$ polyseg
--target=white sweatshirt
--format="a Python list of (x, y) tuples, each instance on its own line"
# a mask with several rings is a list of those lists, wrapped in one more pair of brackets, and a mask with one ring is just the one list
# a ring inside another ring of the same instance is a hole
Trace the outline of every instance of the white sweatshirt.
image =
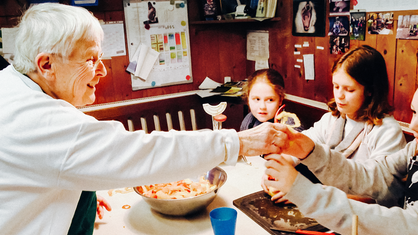
[(81, 191), (94, 191), (115, 188), (167, 182), (195, 176), (209, 170), (224, 161), (233, 165), (237, 160), (239, 151), (239, 139), (235, 130), (229, 130), (196, 132), (184, 131), (156, 132), (147, 135), (142, 131), (128, 132), (121, 123), (114, 121), (99, 121), (92, 117), (84, 114), (66, 101), (54, 99), (42, 92), (39, 86), (26, 76), (16, 71), (12, 65), (0, 72), (0, 226), (0, 234), (33, 234), (52, 235), (67, 234)]

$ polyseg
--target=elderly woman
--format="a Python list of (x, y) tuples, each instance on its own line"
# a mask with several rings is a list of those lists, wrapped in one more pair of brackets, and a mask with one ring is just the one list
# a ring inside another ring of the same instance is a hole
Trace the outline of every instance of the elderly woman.
[(19, 25), (16, 41), (15, 62), (0, 72), (0, 143), (0, 202), (8, 202), (0, 204), (0, 230), (2, 234), (67, 234), (82, 191), (92, 191), (131, 186), (167, 182), (193, 176), (210, 169), (222, 162), (233, 164), (237, 161), (238, 155), (258, 155), (279, 151), (273, 143), (277, 133), (276, 125), (270, 123), (248, 131), (238, 132), (231, 130), (196, 132), (175, 131), (146, 134), (142, 131), (130, 132), (126, 131), (121, 123), (114, 121), (99, 121), (92, 117), (84, 114), (75, 107), (93, 103), (95, 99), (95, 87), (101, 78), (106, 76), (106, 69), (101, 60), (101, 43), (103, 32), (97, 19), (89, 12), (83, 8), (51, 3), (33, 5), (24, 14)]

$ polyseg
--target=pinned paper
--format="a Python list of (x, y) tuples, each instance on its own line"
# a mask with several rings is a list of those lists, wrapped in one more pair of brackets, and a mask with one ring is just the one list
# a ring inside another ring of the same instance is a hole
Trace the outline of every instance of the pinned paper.
[(252, 31), (248, 31), (247, 34), (247, 60), (253, 60), (251, 61), (262, 60), (268, 60), (269, 56), (269, 35), (268, 31), (262, 30), (256, 30)]
[(304, 61), (305, 81), (306, 80), (314, 80), (315, 75), (314, 68), (314, 55), (312, 54), (305, 54), (307, 55), (303, 55)]
[(269, 67), (268, 60), (256, 60), (255, 65), (255, 70), (266, 69), (270, 68)]
[(152, 49), (144, 44), (141, 44), (138, 48), (133, 57), (134, 61), (131, 61), (126, 70), (127, 71), (144, 80), (147, 80), (148, 76), (150, 73), (159, 56), (160, 53)]
[(122, 23), (110, 23), (102, 25), (102, 28), (105, 36), (102, 45), (102, 51), (106, 57), (121, 56), (126, 55), (125, 46), (125, 44), (124, 27)]

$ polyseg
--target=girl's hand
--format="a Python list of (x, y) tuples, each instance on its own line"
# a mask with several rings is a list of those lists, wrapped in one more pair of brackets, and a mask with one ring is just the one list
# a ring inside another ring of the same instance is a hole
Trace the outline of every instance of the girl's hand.
[(96, 195), (97, 199), (97, 214), (99, 219), (102, 219), (104, 214), (104, 209), (108, 210), (106, 211), (111, 211), (111, 207), (109, 203), (101, 196), (100, 195)]
[(270, 178), (266, 175), (263, 175), (262, 177), (261, 186), (265, 192), (271, 196), (271, 200), (275, 203), (281, 203), (290, 204), (292, 203), (283, 197), (285, 194), (276, 189), (271, 187), (267, 187), (264, 182), (266, 180), (276, 180), (271, 177)]
[(272, 200), (282, 200), (281, 198), (290, 190), (299, 172), (293, 167), (293, 160), (278, 154), (271, 154), (264, 157), (267, 161), (265, 165), (267, 168), (265, 172), (266, 175), (275, 179), (276, 180), (264, 180), (264, 185), (268, 188), (273, 187), (282, 194), (273, 196)]

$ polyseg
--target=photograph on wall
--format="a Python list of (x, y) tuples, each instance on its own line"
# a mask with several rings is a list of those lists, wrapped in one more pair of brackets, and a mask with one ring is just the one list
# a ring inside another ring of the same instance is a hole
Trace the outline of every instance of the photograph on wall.
[(393, 17), (393, 12), (389, 12), (391, 13), (369, 13), (368, 16), (368, 22), (367, 20), (368, 28), (368, 32), (369, 34), (373, 34), (388, 35), (393, 34), (393, 28), (394, 24)]
[(336, 54), (334, 55), (343, 54), (349, 50), (349, 46), (350, 40), (349, 36), (330, 36), (330, 54)]
[(325, 36), (325, 30), (326, 26), (325, 17), (325, 6), (324, 1), (320, 0), (306, 1), (297, 0), (293, 0), (293, 21), (292, 34), (295, 36), (321, 36), (321, 37)]
[(398, 18), (398, 22), (397, 33), (396, 38), (401, 39), (418, 39), (418, 15), (399, 15)]
[(148, 15), (148, 20), (147, 20), (142, 23), (147, 24), (151, 24), (158, 23), (158, 20), (157, 13), (156, 9), (154, 5), (157, 3), (153, 2), (149, 2), (147, 3), (148, 7), (148, 12), (147, 17)]
[(353, 12), (351, 13), (350, 32), (350, 39), (353, 40), (360, 40), (364, 41), (365, 40), (366, 24), (366, 12)]
[(347, 36), (349, 33), (349, 20), (348, 16), (338, 16), (334, 17), (329, 17), (329, 29), (328, 36)]
[(329, 0), (330, 6), (330, 15), (335, 14), (349, 13), (350, 9), (350, 0)]

